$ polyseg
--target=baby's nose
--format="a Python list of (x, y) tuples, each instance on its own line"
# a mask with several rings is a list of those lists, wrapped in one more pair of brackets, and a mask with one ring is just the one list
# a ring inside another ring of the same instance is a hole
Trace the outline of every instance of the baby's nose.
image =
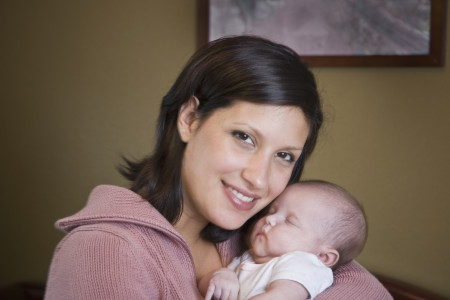
[(275, 226), (276, 224), (276, 219), (275, 215), (270, 215), (266, 217), (266, 224), (270, 225), (271, 226)]

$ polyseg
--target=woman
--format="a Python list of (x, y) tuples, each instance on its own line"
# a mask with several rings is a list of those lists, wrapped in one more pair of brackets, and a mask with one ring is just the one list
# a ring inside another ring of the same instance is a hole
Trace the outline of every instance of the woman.
[[(195, 53), (163, 100), (157, 127), (157, 138), (153, 155), (137, 162), (126, 160), (127, 166), (120, 171), (131, 181), (131, 189), (109, 186), (100, 186), (93, 190), (85, 208), (75, 215), (58, 221), (56, 226), (68, 233), (56, 249), (50, 270), (45, 299), (201, 299), (196, 283), (203, 274), (225, 265), (242, 250), (241, 234), (253, 217), (279, 195), (287, 185), (299, 179), (306, 160), (313, 150), (322, 121), (322, 113), (314, 77), (291, 49), (260, 38), (246, 36), (221, 39), (206, 46)], [(353, 263), (344, 273), (362, 276), (362, 282), (353, 282), (348, 295), (354, 295), (372, 284), (376, 299), (384, 299), (385, 291), (368, 272)], [(339, 299), (344, 297), (338, 283), (335, 288)], [(333, 293), (326, 299), (333, 299)]]

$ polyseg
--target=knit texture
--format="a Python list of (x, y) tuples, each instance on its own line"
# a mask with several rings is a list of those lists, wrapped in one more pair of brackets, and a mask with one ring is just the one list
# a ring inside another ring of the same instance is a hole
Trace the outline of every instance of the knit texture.
[[(193, 260), (189, 247), (183, 238), (167, 220), (145, 200), (130, 190), (121, 187), (102, 185), (93, 190), (85, 207), (75, 215), (59, 220), (55, 226), (67, 234), (56, 248), (49, 272), (45, 300), (77, 299), (116, 300), (161, 299), (202, 299), (197, 287)], [(333, 285), (318, 296), (316, 300), (345, 299), (388, 300), (392, 298), (376, 278), (356, 262), (352, 262), (336, 270)], [(226, 242), (217, 245), (224, 267), (242, 251), (239, 237), (236, 236)]]
[(318, 300), (342, 299), (361, 300), (392, 300), (393, 298), (380, 282), (370, 273), (356, 261), (353, 261), (338, 268), (334, 273), (334, 280), (333, 285), (320, 294), (314, 299)]
[(99, 186), (93, 190), (85, 208), (73, 216), (60, 220), (55, 224), (58, 228), (68, 233), (56, 248), (49, 273), (45, 298), (49, 300), (76, 299), (122, 299), (126, 300), (143, 299), (203, 299), (196, 288), (196, 280), (192, 257), (188, 245), (174, 227), (147, 202), (131, 191), (123, 188), (111, 186)]

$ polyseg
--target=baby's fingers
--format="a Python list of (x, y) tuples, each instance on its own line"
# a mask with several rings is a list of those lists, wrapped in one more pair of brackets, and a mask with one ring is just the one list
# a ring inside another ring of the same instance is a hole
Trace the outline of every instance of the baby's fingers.
[(230, 293), (229, 300), (238, 300), (239, 290), (240, 289), (232, 289)]
[(230, 291), (228, 290), (224, 290), (223, 289), (222, 294), (220, 299), (223, 300), (231, 300), (230, 296), (229, 298), (230, 294)]
[[(215, 295), (216, 299), (225, 300), (238, 300), (238, 296), (239, 290), (237, 289), (238, 290), (228, 287), (226, 289), (222, 289), (220, 292), (220, 295)], [(218, 294), (218, 291), (216, 291), (216, 294)]]
[(205, 300), (211, 300), (213, 295), (214, 295), (215, 287), (214, 285), (209, 285), (207, 292), (205, 296)]
[(221, 288), (217, 288), (215, 285), (211, 284), (210, 285), (208, 288), (205, 298), (205, 300), (209, 300), (213, 299), (217, 300), (228, 299), (226, 298), (222, 298), (223, 296), (223, 291)]

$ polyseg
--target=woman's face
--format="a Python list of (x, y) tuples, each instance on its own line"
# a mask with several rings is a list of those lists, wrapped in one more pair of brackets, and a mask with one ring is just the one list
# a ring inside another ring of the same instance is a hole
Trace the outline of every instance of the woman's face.
[(309, 127), (302, 111), (297, 107), (255, 104), (243, 101), (238, 101), (230, 107), (219, 109), (202, 122), (194, 117), (198, 101), (194, 98), (181, 109), (178, 122), (180, 135), (186, 146), (182, 165), (183, 205), (183, 217), (206, 223), (211, 222), (220, 227), (231, 230), (239, 228), (252, 216), (268, 204), (284, 190), (290, 178), (293, 168), (301, 153), (309, 132)]

